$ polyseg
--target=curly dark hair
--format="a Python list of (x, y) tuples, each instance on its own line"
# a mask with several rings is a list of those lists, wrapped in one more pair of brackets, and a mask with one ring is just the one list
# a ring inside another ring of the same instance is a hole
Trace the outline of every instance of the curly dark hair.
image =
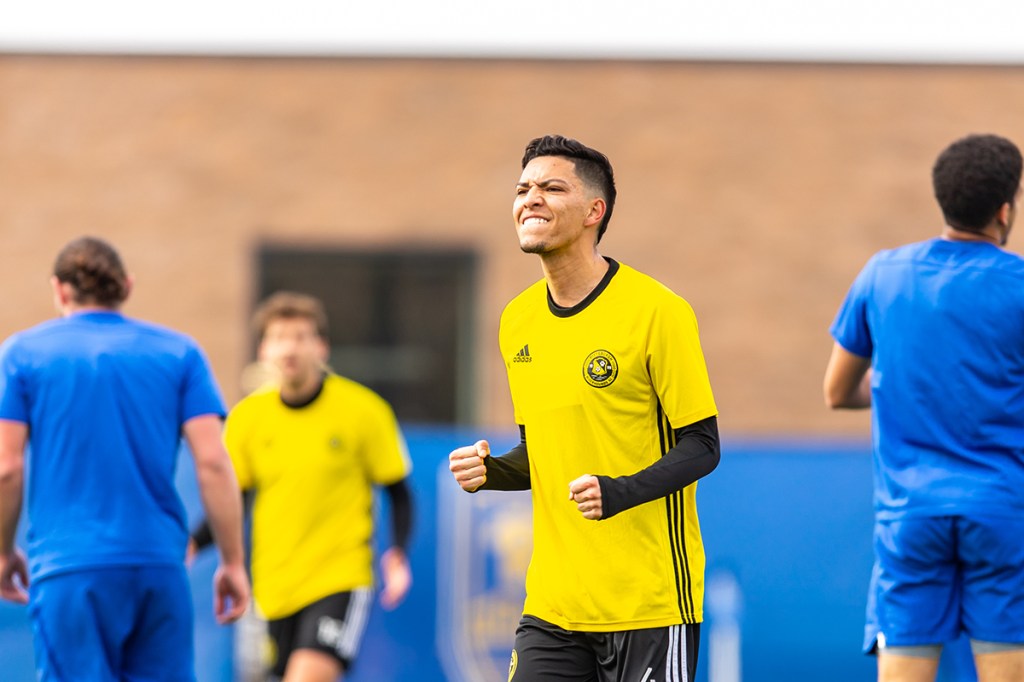
[(91, 304), (116, 309), (127, 298), (129, 291), (126, 271), (118, 253), (110, 244), (99, 238), (84, 236), (70, 242), (60, 251), (55, 261), (53, 273), (59, 282), (70, 284), (74, 292), (72, 298), (76, 304)]
[(990, 223), (1004, 204), (1013, 203), (1020, 185), (1022, 170), (1022, 154), (1014, 143), (1000, 136), (988, 134), (977, 134), (964, 137), (952, 143), (939, 155), (932, 169), (934, 193), (947, 223), (952, 227), (968, 231), (980, 231)]
[(307, 319), (314, 323), (318, 336), (325, 341), (328, 339), (328, 320), (323, 303), (318, 299), (310, 295), (289, 291), (278, 291), (259, 304), (252, 317), (252, 327), (258, 339), (262, 340), (270, 323), (280, 319)]
[(606, 230), (612, 214), (617, 194), (612, 167), (608, 158), (600, 152), (584, 145), (576, 140), (559, 135), (547, 135), (531, 140), (526, 147), (522, 162), (523, 169), (534, 158), (546, 156), (554, 156), (566, 158), (573, 162), (575, 171), (582, 181), (600, 194), (606, 203), (606, 211), (596, 235), (599, 243)]

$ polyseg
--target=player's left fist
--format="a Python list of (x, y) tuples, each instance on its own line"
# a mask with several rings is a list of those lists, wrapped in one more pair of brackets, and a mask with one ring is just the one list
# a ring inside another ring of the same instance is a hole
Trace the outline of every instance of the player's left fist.
[(587, 474), (576, 479), (569, 484), (569, 499), (576, 503), (578, 511), (588, 520), (601, 520), (603, 513), (601, 491), (599, 482), (596, 476)]

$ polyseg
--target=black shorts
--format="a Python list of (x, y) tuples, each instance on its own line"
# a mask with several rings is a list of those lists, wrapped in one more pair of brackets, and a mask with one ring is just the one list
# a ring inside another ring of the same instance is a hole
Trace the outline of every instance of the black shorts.
[(701, 625), (691, 624), (604, 633), (569, 631), (537, 618), (527, 615), (522, 617), (517, 631), (510, 667), (509, 682), (692, 682), (695, 678)]
[(288, 660), (292, 652), (298, 649), (312, 649), (330, 655), (340, 662), (343, 671), (347, 670), (354, 660), (366, 628), (373, 595), (371, 588), (361, 588), (352, 591), (333, 594), (321, 599), (286, 617), (268, 621), (268, 633), (274, 644), (276, 652), (272, 669), (272, 675), (283, 677)]

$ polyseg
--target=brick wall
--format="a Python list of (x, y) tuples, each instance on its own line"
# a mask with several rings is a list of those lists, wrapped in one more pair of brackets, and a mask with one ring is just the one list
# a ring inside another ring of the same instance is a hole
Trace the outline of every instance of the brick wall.
[(550, 132), (566, 133), (606, 152), (615, 164), (620, 200), (601, 251), (654, 275), (689, 300), (697, 312), (725, 434), (866, 434), (867, 414), (831, 414), (822, 407), (820, 380), (831, 344), (826, 330), (851, 278), (874, 250), (937, 234), (942, 221), (930, 195), (929, 172), (935, 156), (949, 141), (969, 132), (998, 132), (1024, 143), (1024, 72), (1021, 68), (472, 60), (254, 59), (0, 56), (0, 230), (6, 303), (0, 309), (0, 337), (53, 314), (46, 281), (54, 254), (67, 240), (85, 232), (107, 237), (119, 247), (138, 284), (126, 312), (187, 330), (205, 346), (230, 400), (238, 398), (238, 377), (250, 348), (245, 324), (255, 288), (254, 249), (262, 241), (339, 246), (469, 246), (482, 254), (475, 378), (481, 424), (509, 426), (512, 416), (495, 336), (503, 303), (541, 274), (536, 258), (519, 253), (509, 214), (523, 146), (531, 137)]

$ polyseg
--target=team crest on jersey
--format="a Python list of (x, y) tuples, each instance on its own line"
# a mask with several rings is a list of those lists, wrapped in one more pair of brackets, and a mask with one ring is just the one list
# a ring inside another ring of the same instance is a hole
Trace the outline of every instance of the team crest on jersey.
[(515, 674), (517, 667), (518, 657), (517, 652), (514, 648), (511, 654), (511, 658), (509, 667), (508, 682), (511, 682)]
[(598, 350), (589, 354), (584, 362), (583, 373), (585, 381), (590, 385), (597, 388), (603, 388), (612, 384), (618, 376), (618, 366), (615, 357), (609, 352), (605, 350)]

